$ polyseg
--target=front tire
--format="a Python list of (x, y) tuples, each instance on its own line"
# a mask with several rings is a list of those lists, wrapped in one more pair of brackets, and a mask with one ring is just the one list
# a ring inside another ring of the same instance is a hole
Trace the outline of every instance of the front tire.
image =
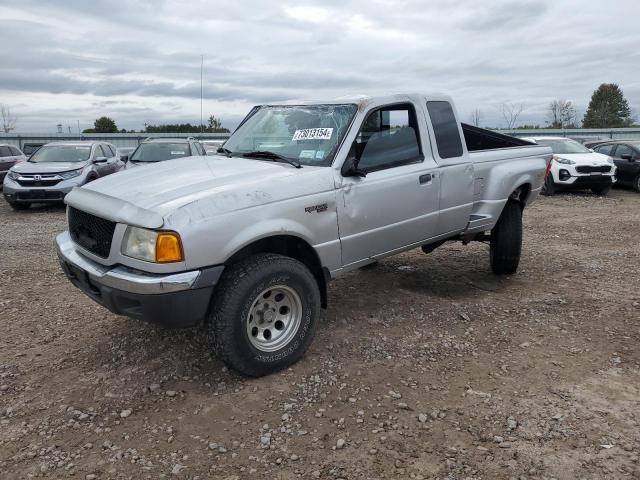
[(208, 326), (212, 334), (217, 355), (228, 365), (244, 375), (258, 377), (283, 369), (300, 359), (308, 348), (313, 338), (320, 314), (321, 302), (318, 284), (310, 270), (302, 263), (292, 258), (275, 254), (258, 254), (242, 260), (226, 269), (215, 292)]
[(490, 248), (490, 262), (492, 270), (495, 274), (514, 274), (517, 270), (521, 256), (522, 242), (522, 211), (519, 204), (512, 201), (508, 201), (491, 233)]

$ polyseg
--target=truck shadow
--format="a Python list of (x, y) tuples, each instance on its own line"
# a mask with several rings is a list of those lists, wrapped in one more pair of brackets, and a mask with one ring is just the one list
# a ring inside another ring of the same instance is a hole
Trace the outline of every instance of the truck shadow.
[[(409, 303), (423, 304), (453, 301), (459, 302), (474, 301), (490, 292), (499, 292), (509, 285), (510, 280), (493, 275), (489, 269), (486, 248), (480, 245), (471, 247), (450, 246), (427, 256), (418, 251), (409, 252), (381, 262), (373, 267), (349, 273), (331, 282), (329, 292), (329, 307), (318, 329), (323, 330), (323, 325), (344, 319), (359, 322), (378, 315), (387, 308), (401, 308)], [(87, 353), (87, 360), (99, 370), (106, 369), (106, 373), (117, 376), (127, 372), (141, 378), (144, 383), (159, 383), (163, 379), (197, 378), (200, 384), (225, 382), (233, 384), (245, 378), (224, 368), (224, 364), (216, 358), (208, 332), (205, 326), (182, 330), (171, 330), (125, 318), (107, 315), (108, 324), (103, 323), (104, 334)], [(316, 342), (325, 335), (319, 334)]]

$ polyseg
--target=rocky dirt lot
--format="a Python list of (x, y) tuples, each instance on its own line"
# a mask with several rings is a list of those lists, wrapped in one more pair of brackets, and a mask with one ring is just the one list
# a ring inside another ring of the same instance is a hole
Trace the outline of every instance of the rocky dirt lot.
[(34, 208), (19, 214), (0, 201), (0, 321), (0, 478), (50, 478), (383, 479), (595, 479), (640, 478), (640, 194), (616, 189), (607, 197), (570, 194), (541, 199), (526, 212), (524, 254), (518, 275), (501, 279), (490, 274), (486, 245), (447, 244), (429, 255), (414, 250), (339, 279), (330, 286), (330, 306), (306, 357), (292, 368), (264, 379), (245, 379), (228, 370), (213, 356), (201, 331), (168, 331), (111, 314), (72, 287), (60, 271), (52, 245), (55, 234), (65, 228), (63, 207)]

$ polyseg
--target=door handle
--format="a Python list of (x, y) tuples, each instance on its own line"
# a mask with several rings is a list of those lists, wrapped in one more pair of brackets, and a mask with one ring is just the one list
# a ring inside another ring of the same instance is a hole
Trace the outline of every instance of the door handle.
[(430, 174), (424, 174), (419, 177), (419, 183), (422, 184), (426, 184), (430, 183), (432, 179), (432, 175)]

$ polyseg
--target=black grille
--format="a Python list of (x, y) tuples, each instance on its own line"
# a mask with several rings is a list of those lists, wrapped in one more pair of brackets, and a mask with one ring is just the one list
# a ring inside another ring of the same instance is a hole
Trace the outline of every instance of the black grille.
[(62, 180), (56, 179), (41, 179), (39, 182), (32, 178), (27, 180), (18, 180), (17, 183), (22, 186), (28, 187), (33, 186), (41, 187), (42, 186), (53, 186), (59, 183)]
[(110, 252), (113, 235), (116, 223), (73, 208), (69, 206), (68, 220), (69, 218), (69, 229), (71, 237), (75, 242), (87, 250), (103, 258), (107, 258)]
[(576, 168), (577, 172), (582, 173), (609, 173), (612, 167), (610, 166), (602, 165), (604, 166), (577, 166)]

